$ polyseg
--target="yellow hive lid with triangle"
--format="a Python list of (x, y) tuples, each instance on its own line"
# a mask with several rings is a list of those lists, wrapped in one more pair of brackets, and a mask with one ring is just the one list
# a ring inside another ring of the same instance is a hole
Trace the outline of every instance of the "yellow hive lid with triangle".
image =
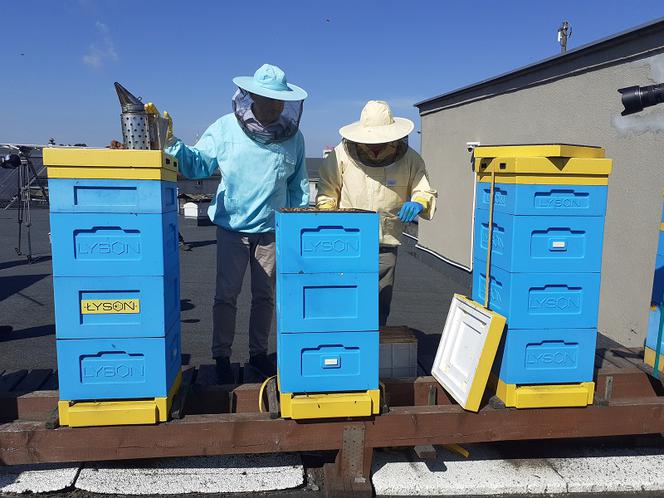
[(536, 144), (534, 145), (492, 145), (476, 147), (474, 152), (475, 162), (475, 171), (479, 182), (489, 182), (493, 173), (497, 183), (528, 184), (608, 185), (608, 178), (612, 170), (612, 160), (605, 157), (605, 150), (601, 147), (567, 144)]
[(605, 149), (596, 146), (569, 144), (553, 144), (531, 144), (495, 145), (477, 146), (474, 152), (475, 158), (516, 157), (551, 157), (574, 158), (605, 158)]
[(104, 149), (92, 148), (49, 148), (43, 148), (43, 163), (47, 168), (48, 178), (57, 178), (82, 179), (86, 178), (101, 179), (161, 180), (166, 181), (176, 181), (178, 167), (177, 160), (173, 157), (160, 150)]

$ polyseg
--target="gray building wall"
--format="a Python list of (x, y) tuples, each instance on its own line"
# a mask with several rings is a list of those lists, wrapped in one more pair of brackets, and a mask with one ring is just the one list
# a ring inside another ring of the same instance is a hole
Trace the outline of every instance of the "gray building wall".
[[(620, 117), (621, 105), (617, 88), (633, 85), (645, 85), (664, 81), (664, 48), (621, 60), (621, 47), (608, 56), (604, 53), (600, 65), (592, 55), (570, 74), (546, 75), (524, 87), (493, 95), (490, 88), (482, 90), (488, 97), (471, 96), (470, 102), (464, 102), (464, 96), (455, 96), (453, 102), (443, 100), (420, 104), (422, 124), (422, 155), (426, 162), (432, 185), (439, 190), (438, 212), (433, 222), (420, 224), (419, 244), (436, 252), (452, 262), (469, 268), (471, 264), (472, 223), (474, 179), (465, 142), (477, 141), (486, 144), (563, 142), (603, 146), (613, 162), (613, 172), (609, 180), (609, 192), (604, 244), (599, 328), (601, 332), (626, 345), (637, 346), (643, 343), (646, 332), (664, 184), (664, 104), (631, 117)], [(630, 50), (632, 54), (639, 54), (637, 38)], [(660, 46), (664, 47), (664, 36), (659, 33)], [(631, 125), (631, 131), (621, 129)]]

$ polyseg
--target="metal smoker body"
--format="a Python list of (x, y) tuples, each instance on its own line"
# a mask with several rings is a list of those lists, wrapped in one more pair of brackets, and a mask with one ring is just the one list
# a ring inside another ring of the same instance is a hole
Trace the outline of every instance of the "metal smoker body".
[(150, 114), (145, 111), (144, 105), (140, 98), (137, 98), (121, 85), (115, 81), (115, 86), (122, 109), (121, 120), (124, 146), (128, 149), (150, 150), (160, 150), (165, 147), (168, 127), (168, 121), (160, 116)]

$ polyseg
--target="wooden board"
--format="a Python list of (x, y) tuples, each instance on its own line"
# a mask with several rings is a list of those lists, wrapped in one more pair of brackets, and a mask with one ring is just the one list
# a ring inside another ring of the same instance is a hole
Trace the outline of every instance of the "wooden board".
[(612, 402), (607, 406), (593, 406), (583, 409), (568, 408), (533, 410), (495, 409), (485, 405), (478, 414), (466, 412), (456, 405), (393, 408), (389, 413), (367, 421), (320, 421), (313, 423), (300, 423), (290, 420), (273, 420), (266, 414), (192, 415), (181, 420), (154, 426), (45, 429), (44, 423), (18, 422), (0, 425), (0, 463), (7, 465), (32, 463), (113, 460), (202, 455), (333, 450), (340, 448), (343, 429), (349, 426), (362, 426), (366, 432), (366, 444), (368, 448), (535, 439), (567, 438), (659, 433), (664, 432), (664, 398), (646, 398)]
[(47, 429), (44, 422), (57, 403), (57, 391), (18, 391), (14, 389), (38, 389), (57, 384), (57, 377), (48, 371), (10, 372), (0, 377), (0, 414), (8, 423), (0, 424), (0, 464), (112, 460), (223, 454), (339, 450), (348, 427), (362, 430), (366, 451), (380, 447), (412, 446), (536, 439), (586, 437), (664, 433), (664, 390), (661, 383), (647, 374), (641, 366), (640, 351), (621, 348), (606, 348), (598, 351), (598, 369), (596, 376), (598, 402), (591, 407), (518, 410), (505, 408), (485, 401), (477, 414), (465, 411), (456, 405), (432, 377), (384, 381), (384, 389), (390, 404), (389, 413), (363, 420), (325, 420), (302, 423), (291, 420), (271, 419), (269, 414), (257, 414), (260, 384), (221, 386), (215, 384), (213, 366), (201, 367), (196, 375), (180, 420), (152, 426)]

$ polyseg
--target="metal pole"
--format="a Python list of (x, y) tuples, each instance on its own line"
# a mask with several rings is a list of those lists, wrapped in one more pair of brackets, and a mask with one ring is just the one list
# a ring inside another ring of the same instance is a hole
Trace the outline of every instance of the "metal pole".
[(568, 38), (571, 37), (571, 30), (569, 22), (565, 19), (558, 30), (558, 40), (561, 46), (561, 55), (567, 52), (567, 46)]

